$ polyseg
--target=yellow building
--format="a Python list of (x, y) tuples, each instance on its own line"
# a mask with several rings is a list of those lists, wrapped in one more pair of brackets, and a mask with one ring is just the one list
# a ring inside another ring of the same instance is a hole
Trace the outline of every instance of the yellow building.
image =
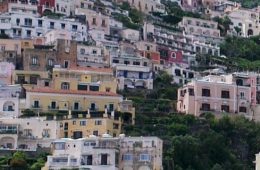
[(13, 73), (13, 84), (23, 84), (23, 88), (24, 86), (27, 90), (28, 88), (30, 89), (35, 85), (37, 85), (38, 80), (41, 79), (49, 79), (49, 77), (50, 73), (46, 71), (47, 72), (41, 71), (31, 71), (19, 70), (15, 70)]
[(113, 136), (118, 136), (121, 132), (121, 128), (123, 123), (134, 124), (135, 110), (132, 106), (132, 102), (128, 100), (123, 100), (123, 97), (115, 93), (111, 92), (90, 91), (70, 90), (65, 90), (46, 88), (35, 89), (27, 90), (26, 95), (26, 108), (33, 110), (37, 113), (42, 114), (54, 115), (58, 118), (61, 119), (60, 124), (61, 128), (60, 133), (60, 137), (67, 137), (78, 138), (85, 137), (89, 135), (101, 135), (107, 133)]
[(72, 68), (54, 68), (53, 71), (53, 88), (55, 89), (72, 90), (93, 91), (106, 92), (111, 92), (116, 93), (117, 86), (117, 82), (116, 80), (113, 76), (113, 70), (108, 68), (100, 68), (80, 67), (76, 67)]

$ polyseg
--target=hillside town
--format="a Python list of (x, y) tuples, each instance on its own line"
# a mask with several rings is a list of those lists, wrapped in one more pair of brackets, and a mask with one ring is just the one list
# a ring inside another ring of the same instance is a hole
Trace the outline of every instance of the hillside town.
[[(23, 168), (20, 156), (16, 163), (13, 158), (5, 163), (0, 158), (0, 169), (16, 167), (21, 170), (31, 169), (54, 170), (66, 169), (103, 170), (196, 170), (201, 168), (190, 165), (186, 168), (175, 165), (173, 155), (169, 154), (169, 142), (162, 133), (155, 132), (169, 120), (156, 124), (154, 114), (160, 120), (167, 116), (187, 116), (187, 120), (197, 120), (197, 125), (191, 128), (193, 132), (202, 127), (203, 121), (208, 121), (204, 128), (210, 126), (213, 121), (210, 116), (214, 116), (214, 121), (229, 119), (239, 119), (256, 124), (260, 121), (260, 57), (260, 36), (260, 6), (245, 8), (242, 3), (226, 0), (0, 0), (0, 156), (7, 154), (15, 155), (25, 153), (32, 156), (44, 152), (48, 153), (42, 162), (34, 168), (28, 168), (28, 163)], [(238, 149), (253, 148), (256, 150), (239, 157), (248, 157), (252, 169), (260, 170), (260, 146), (258, 138), (258, 147), (246, 146)], [(223, 166), (220, 162), (210, 170), (231, 169)], [(143, 128), (150, 133), (134, 131)], [(140, 117), (146, 115), (150, 124)], [(178, 133), (183, 129), (178, 126)]]

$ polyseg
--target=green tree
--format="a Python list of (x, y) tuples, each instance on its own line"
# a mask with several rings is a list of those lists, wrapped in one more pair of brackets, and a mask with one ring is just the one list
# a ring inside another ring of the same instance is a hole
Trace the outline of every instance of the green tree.
[(24, 152), (22, 152), (18, 151), (14, 153), (12, 158), (10, 162), (10, 165), (13, 170), (24, 170), (28, 169), (27, 160), (26, 162), (27, 157)]

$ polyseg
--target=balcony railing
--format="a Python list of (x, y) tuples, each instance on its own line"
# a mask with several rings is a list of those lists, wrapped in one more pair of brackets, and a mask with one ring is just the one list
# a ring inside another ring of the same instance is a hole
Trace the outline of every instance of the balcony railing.
[(48, 109), (51, 110), (59, 110), (59, 106), (48, 106)]

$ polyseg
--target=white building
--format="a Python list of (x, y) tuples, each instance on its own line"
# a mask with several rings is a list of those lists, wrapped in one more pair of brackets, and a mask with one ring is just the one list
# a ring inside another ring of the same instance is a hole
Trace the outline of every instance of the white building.
[(13, 85), (7, 86), (3, 85), (1, 86), (0, 87), (0, 118), (7, 117), (18, 117), (20, 114), (20, 99), (19, 99), (21, 92), (21, 86), (19, 85)]
[(140, 32), (138, 30), (130, 29), (125, 29), (121, 31), (121, 35), (123, 39), (128, 40), (132, 42), (137, 42), (140, 38)]
[(17, 118), (8, 118), (0, 119), (0, 145), (2, 150), (15, 150), (19, 149), (23, 150), (36, 151), (37, 147), (46, 148), (50, 148), (51, 144), (51, 142), (58, 138), (57, 134), (57, 130), (59, 126), (58, 122), (54, 120), (45, 120), (42, 118), (37, 118), (33, 117), (35, 118), (23, 118), (25, 119)]
[(190, 68), (183, 67), (180, 65), (174, 64), (176, 65), (173, 65), (169, 68), (166, 69), (166, 71), (170, 76), (171, 74), (173, 78), (173, 82), (171, 83), (178, 84), (185, 84), (189, 82), (194, 78), (196, 77), (196, 75), (195, 71), (188, 69)]
[(253, 10), (247, 9), (236, 9), (238, 10), (234, 10), (228, 14), (228, 16), (230, 19), (232, 23), (230, 27), (230, 31), (229, 32), (230, 34), (245, 37), (254, 36), (259, 35), (260, 31), (259, 24), (259, 12)]
[(57, 140), (52, 144), (53, 152), (48, 158), (45, 168), (56, 170), (62, 168), (77, 168), (81, 169), (102, 170), (117, 170), (121, 169), (134, 170), (162, 170), (162, 140), (156, 137), (125, 137), (121, 134), (119, 138), (112, 138), (110, 135), (104, 134), (103, 137), (99, 137), (91, 136), (88, 138), (84, 138), (75, 140), (69, 139), (63, 139)]
[(0, 27), (1, 33), (4, 33), (8, 35), (12, 38), (30, 38), (39, 36), (43, 35), (49, 31), (52, 30), (56, 29), (61, 30), (66, 30), (72, 33), (77, 41), (83, 41), (87, 39), (87, 26), (79, 22), (74, 19), (53, 19), (44, 17), (40, 18), (34, 16), (19, 14), (3, 14), (1, 15), (0, 16)]
[(79, 66), (96, 67), (109, 67), (109, 55), (104, 53), (104, 48), (101, 46), (96, 46), (90, 45), (78, 44), (77, 47), (77, 63)]

